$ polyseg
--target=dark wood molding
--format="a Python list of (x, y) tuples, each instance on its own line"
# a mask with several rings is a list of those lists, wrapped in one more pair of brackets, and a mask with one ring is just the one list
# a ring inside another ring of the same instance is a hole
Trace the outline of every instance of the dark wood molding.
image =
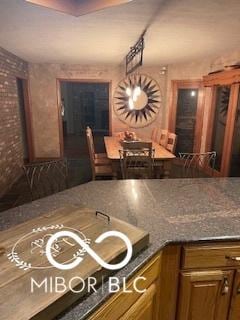
[(238, 69), (237, 69), (225, 71), (220, 72), (208, 75), (203, 77), (203, 85), (205, 86), (222, 85), (226, 85), (236, 83), (240, 83), (240, 68)]
[(35, 158), (35, 154), (34, 145), (33, 140), (34, 142), (34, 137), (32, 125), (33, 121), (32, 118), (31, 101), (30, 94), (30, 90), (29, 79), (28, 78), (20, 77), (20, 76), (16, 78), (22, 80), (23, 86), (24, 109), (25, 111), (26, 124), (27, 138), (28, 148), (29, 162), (33, 162)]

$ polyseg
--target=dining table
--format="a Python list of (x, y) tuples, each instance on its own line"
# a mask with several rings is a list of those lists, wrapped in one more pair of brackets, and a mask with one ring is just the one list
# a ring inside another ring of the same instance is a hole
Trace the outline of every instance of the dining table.
[[(172, 161), (176, 156), (165, 148), (156, 142), (150, 139), (144, 139), (140, 140), (143, 141), (152, 142), (152, 147), (154, 150), (154, 162), (155, 166), (158, 166), (162, 168), (162, 174), (163, 178), (168, 178), (170, 174), (170, 172)], [(122, 143), (122, 139), (116, 136), (105, 136), (104, 139), (105, 147), (108, 159), (112, 160), (112, 164), (113, 170), (116, 175), (119, 170), (120, 162), (120, 154), (119, 150), (123, 149), (121, 141)]]

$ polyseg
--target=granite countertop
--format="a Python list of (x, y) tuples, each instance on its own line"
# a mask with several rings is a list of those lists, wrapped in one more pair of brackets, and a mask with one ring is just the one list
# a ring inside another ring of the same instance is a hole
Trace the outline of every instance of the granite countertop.
[[(168, 243), (180, 243), (210, 240), (240, 240), (240, 178), (220, 178), (216, 179), (179, 179), (157, 180), (132, 180), (110, 181), (97, 181), (88, 183), (40, 200), (0, 213), (0, 231), (34, 217), (70, 204), (77, 206), (97, 209), (115, 217), (126, 221), (145, 230), (150, 233), (150, 246), (117, 274), (118, 277), (130, 277), (147, 261), (156, 253)], [(108, 284), (104, 284), (97, 292), (90, 295), (73, 306), (58, 318), (62, 320), (80, 320), (87, 319), (90, 313), (104, 302), (109, 296), (106, 289)]]

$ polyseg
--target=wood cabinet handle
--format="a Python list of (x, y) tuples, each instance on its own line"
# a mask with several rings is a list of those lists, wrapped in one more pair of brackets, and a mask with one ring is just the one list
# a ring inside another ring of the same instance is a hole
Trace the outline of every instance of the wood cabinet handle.
[(240, 256), (225, 256), (226, 259), (238, 262), (240, 262)]
[(229, 285), (228, 278), (226, 277), (224, 277), (222, 291), (222, 295), (228, 294), (229, 290)]

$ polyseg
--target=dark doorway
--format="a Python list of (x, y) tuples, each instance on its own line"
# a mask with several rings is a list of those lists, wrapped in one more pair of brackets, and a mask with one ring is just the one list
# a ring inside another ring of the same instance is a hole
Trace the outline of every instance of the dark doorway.
[(28, 87), (27, 80), (25, 79), (17, 78), (16, 80), (17, 84), (18, 100), (19, 111), (21, 128), (21, 132), (23, 148), (23, 156), (24, 162), (29, 162), (31, 157), (30, 156), (30, 149), (28, 137), (28, 129), (27, 116), (26, 112), (28, 104)]
[(176, 153), (183, 152), (190, 152), (190, 153), (194, 151), (196, 116), (198, 101), (198, 89), (191, 89), (183, 88), (185, 89), (180, 88), (178, 91), (177, 109), (176, 122), (176, 129), (175, 133), (177, 134), (178, 138), (176, 149)]
[(189, 153), (196, 152), (200, 152), (201, 148), (201, 143), (203, 120), (203, 88), (201, 80), (172, 80), (172, 103), (170, 107), (169, 116), (169, 131), (176, 133), (178, 137), (177, 140), (176, 152), (174, 153), (178, 156), (179, 152), (185, 152)]
[(92, 129), (94, 137), (94, 141), (96, 152), (104, 152), (104, 136), (109, 135), (109, 83), (105, 82), (94, 82), (60, 81), (60, 87), (61, 107), (63, 130), (63, 145), (64, 157), (68, 159), (69, 166), (75, 167), (79, 175), (81, 171), (81, 176), (75, 184), (82, 183), (91, 180), (91, 172), (86, 137), (86, 128), (88, 125)]

